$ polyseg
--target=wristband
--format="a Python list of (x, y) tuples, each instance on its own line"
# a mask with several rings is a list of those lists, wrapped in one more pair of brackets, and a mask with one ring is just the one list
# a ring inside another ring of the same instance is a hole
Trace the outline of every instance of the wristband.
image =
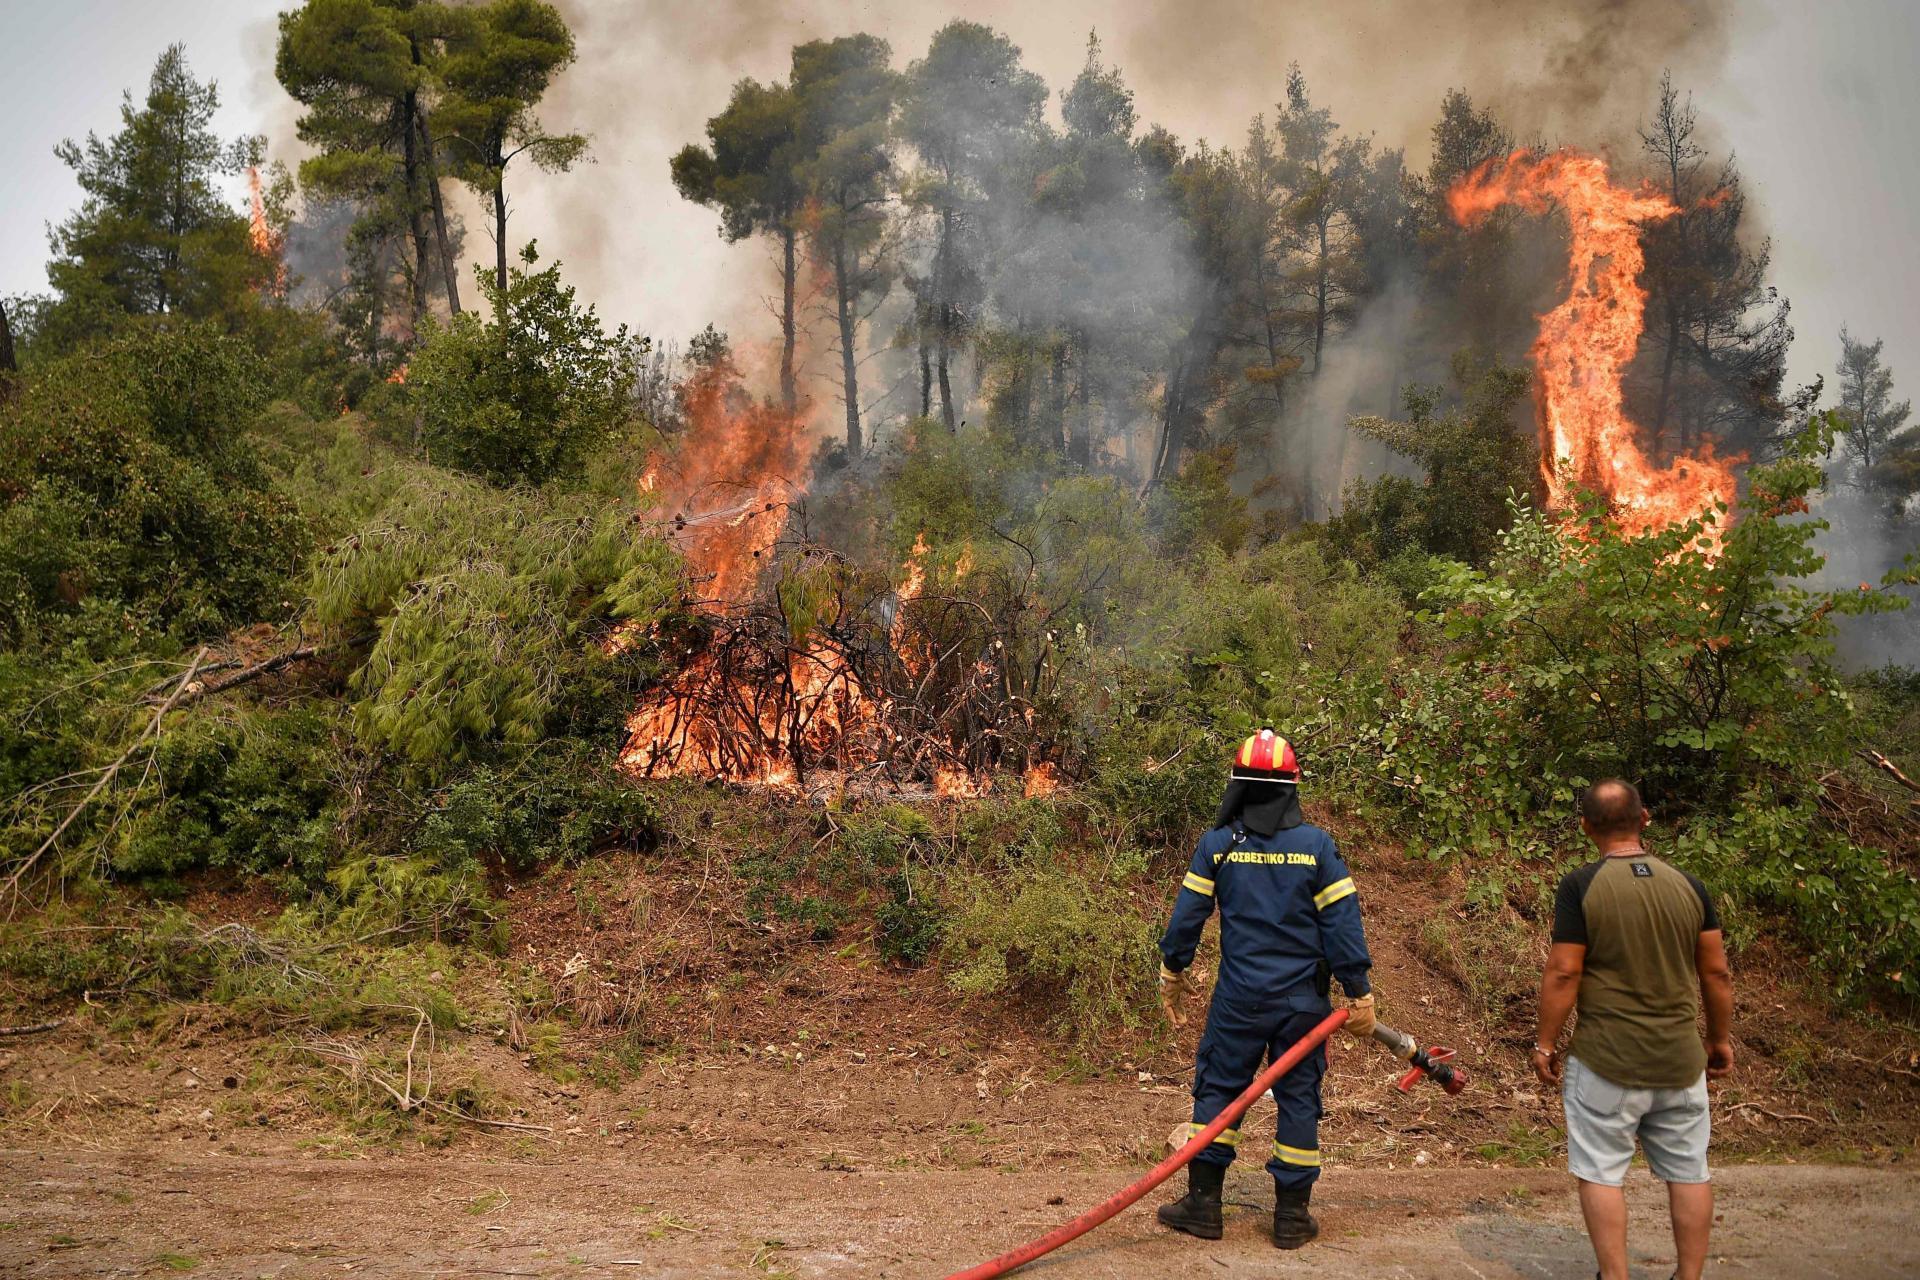
[(1550, 1057), (1556, 1056), (1557, 1049), (1550, 1047), (1536, 1044), (1534, 1051), (1537, 1054), (1543, 1054)]

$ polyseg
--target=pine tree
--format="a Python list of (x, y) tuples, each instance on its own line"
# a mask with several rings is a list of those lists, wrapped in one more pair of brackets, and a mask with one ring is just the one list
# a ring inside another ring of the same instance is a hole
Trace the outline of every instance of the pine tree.
[(1653, 164), (1653, 180), (1680, 211), (1645, 228), (1648, 325), (1643, 342), (1650, 358), (1640, 361), (1629, 392), (1631, 410), (1650, 430), (1654, 443), (1691, 451), (1707, 440), (1747, 451), (1776, 441), (1783, 423), (1798, 420), (1783, 399), (1786, 353), (1792, 337), (1787, 304), (1765, 280), (1770, 263), (1770, 241), (1750, 245), (1743, 229), (1746, 197), (1740, 173), (1731, 158), (1709, 171), (1707, 152), (1696, 138), (1697, 118), (1689, 100), (1684, 100), (1665, 76), (1652, 120), (1641, 132), (1643, 152)]
[(864, 448), (858, 375), (858, 337), (868, 299), (883, 297), (892, 282), (895, 267), (889, 213), (894, 170), (890, 147), (892, 118), (899, 91), (899, 78), (890, 66), (890, 48), (883, 39), (861, 34), (799, 45), (793, 50), (791, 81), (805, 160), (800, 171), (809, 205), (805, 230), (814, 259), (829, 272), (845, 414), (847, 454), (857, 458)]
[(1842, 355), (1834, 370), (1839, 379), (1839, 406), (1845, 450), (1845, 473), (1848, 484), (1882, 493), (1896, 509), (1903, 508), (1915, 492), (1920, 492), (1920, 427), (1906, 426), (1911, 413), (1911, 400), (1893, 401), (1893, 374), (1882, 363), (1884, 339), (1869, 343), (1854, 340), (1844, 327), (1840, 334)]
[(796, 363), (800, 215), (805, 196), (801, 172), (804, 145), (796, 96), (786, 84), (763, 85), (749, 77), (736, 83), (726, 109), (706, 121), (709, 146), (687, 145), (671, 159), (671, 174), (677, 190), (684, 198), (716, 209), (721, 215), (721, 233), (730, 244), (760, 233), (774, 237), (780, 245), (782, 296), (778, 312), (782, 335), (779, 377), (781, 404), (790, 416), (798, 410)]
[(942, 421), (952, 431), (957, 423), (950, 368), (955, 345), (981, 295), (983, 211), (989, 199), (1008, 197), (1004, 179), (1043, 132), (1039, 114), (1048, 94), (1042, 79), (1020, 66), (1020, 51), (1007, 37), (979, 24), (956, 19), (936, 33), (925, 58), (909, 66), (904, 86), (900, 130), (926, 167), (908, 189), (909, 205), (931, 212), (937, 223), (932, 266), (924, 286), (924, 316), (932, 350), (922, 397), (924, 413), (936, 372)]
[(496, 289), (507, 289), (508, 270), (506, 169), (522, 155), (547, 172), (566, 172), (586, 154), (588, 142), (584, 135), (547, 133), (533, 112), (555, 76), (575, 59), (574, 39), (558, 9), (540, 0), (494, 0), (473, 12), (453, 43), (441, 74), (448, 94), (437, 113), (444, 140), (456, 158), (454, 174), (490, 204), (494, 224)]
[(219, 99), (215, 85), (194, 79), (181, 45), (171, 46), (158, 58), (143, 101), (124, 95), (120, 130), (104, 139), (90, 133), (83, 146), (67, 140), (55, 152), (74, 172), (84, 193), (83, 205), (52, 232), (48, 274), (58, 298), (36, 329), (57, 346), (109, 328), (119, 316), (179, 313), (195, 317), (227, 316), (271, 277), (272, 265), (251, 250), (246, 217), (228, 203), (218, 183), (258, 158), (260, 141), (249, 137), (223, 143), (210, 126)]
[(426, 311), (429, 280), (438, 275), (453, 313), (460, 312), (453, 236), (439, 188), (440, 174), (428, 111), (447, 41), (461, 30), (470, 15), (444, 5), (403, 0), (309, 0), (280, 16), (275, 74), (285, 89), (306, 107), (297, 125), (299, 136), (317, 150), (300, 165), (301, 184), (324, 196), (351, 200), (360, 212), (356, 228), (363, 266), (383, 261), (385, 254), (364, 251), (397, 234), (411, 241), (412, 260), (405, 270), (411, 324), (417, 328)]

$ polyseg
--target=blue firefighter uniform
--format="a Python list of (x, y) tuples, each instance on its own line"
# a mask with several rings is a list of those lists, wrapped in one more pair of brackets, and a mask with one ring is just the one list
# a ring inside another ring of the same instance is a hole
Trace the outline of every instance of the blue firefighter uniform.
[[(1303, 822), (1263, 835), (1236, 822), (1213, 829), (1200, 840), (1159, 949), (1166, 969), (1179, 972), (1190, 967), (1207, 918), (1219, 907), (1221, 966), (1196, 1060), (1192, 1133), (1211, 1121), (1253, 1080), (1265, 1060), (1276, 1058), (1331, 1012), (1326, 974), (1337, 977), (1347, 997), (1368, 995), (1370, 966), (1355, 885), (1329, 833)], [(1323, 1044), (1274, 1086), (1279, 1119), (1268, 1168), (1281, 1191), (1310, 1189), (1319, 1172), (1318, 1126), (1326, 1052)], [(1223, 1168), (1234, 1159), (1240, 1133), (1229, 1128), (1194, 1161)]]

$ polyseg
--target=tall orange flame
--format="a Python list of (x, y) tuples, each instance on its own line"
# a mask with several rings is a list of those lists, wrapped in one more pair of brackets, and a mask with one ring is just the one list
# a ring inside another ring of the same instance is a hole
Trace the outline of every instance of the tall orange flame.
[(643, 491), (657, 494), (690, 566), (702, 580), (702, 595), (717, 609), (745, 601), (768, 553), (785, 523), (789, 500), (798, 493), (810, 437), (789, 415), (743, 394), (731, 363), (725, 361), (695, 373), (683, 387), (683, 408), (687, 423), (683, 445), (671, 458), (652, 457), (640, 484)]
[(895, 609), (889, 632), (890, 644), (910, 672), (917, 677), (923, 674), (928, 664), (928, 657), (923, 643), (917, 644), (909, 631), (906, 604), (919, 598), (925, 589), (926, 577), (925, 560), (929, 550), (924, 530), (917, 537), (902, 568), (906, 578), (897, 589)]
[(281, 256), (282, 238), (272, 227), (267, 215), (258, 167), (249, 166), (247, 170), (250, 202), (249, 225), (249, 238), (254, 251), (275, 264), (274, 280), (269, 289), (274, 297), (284, 296), (287, 282), (287, 267)]
[(1456, 221), (1468, 225), (1507, 203), (1534, 214), (1564, 209), (1571, 232), (1569, 293), (1565, 300), (1542, 318), (1531, 356), (1539, 376), (1543, 474), (1551, 507), (1569, 506), (1576, 485), (1607, 496), (1623, 529), (1634, 535), (1690, 520), (1720, 504), (1731, 505), (1736, 489), (1731, 460), (1716, 458), (1710, 443), (1696, 456), (1682, 456), (1661, 467), (1648, 458), (1638, 442), (1640, 429), (1623, 410), (1622, 374), (1635, 353), (1643, 329), (1646, 292), (1638, 280), (1645, 263), (1639, 228), (1680, 212), (1670, 200), (1651, 188), (1632, 189), (1612, 183), (1604, 160), (1565, 148), (1542, 156), (1524, 150), (1478, 167), (1447, 192), (1448, 208)]

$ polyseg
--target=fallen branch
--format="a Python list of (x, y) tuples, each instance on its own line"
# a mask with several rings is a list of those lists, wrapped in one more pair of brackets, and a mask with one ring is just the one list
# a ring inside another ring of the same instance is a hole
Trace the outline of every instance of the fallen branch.
[(1881, 752), (1870, 749), (1862, 749), (1857, 753), (1864, 759), (1892, 777), (1896, 782), (1908, 790), (1920, 793), (1920, 785), (1908, 777), (1889, 759)]
[[(298, 662), (309, 660), (333, 647), (306, 645), (279, 654), (215, 680), (209, 681), (191, 689), (178, 705), (184, 706), (253, 681)], [(142, 700), (150, 704), (158, 694), (150, 693)]]
[(38, 1024), (7, 1026), (0, 1026), (0, 1038), (37, 1034), (53, 1030), (63, 1025), (66, 1019), (60, 1018)]
[(1770, 1119), (1778, 1121), (1791, 1121), (1816, 1122), (1814, 1117), (1797, 1113), (1781, 1113), (1772, 1111), (1751, 1102), (1740, 1102), (1727, 1105), (1725, 1109), (1729, 1111), (1751, 1110)]
[(481, 1126), (528, 1132), (551, 1134), (551, 1126), (491, 1119), (475, 1116), (439, 1102), (432, 1102), (424, 1104), (430, 1109), (455, 1119)]
[(176, 705), (209, 651), (203, 646), (181, 676), (166, 701), (161, 704), (133, 744), (114, 761), (35, 852), (24, 860), (0, 888), (0, 895), (15, 891), (21, 880), (51, 848), (100, 792), (112, 781), (126, 761), (155, 734), (164, 716)]

